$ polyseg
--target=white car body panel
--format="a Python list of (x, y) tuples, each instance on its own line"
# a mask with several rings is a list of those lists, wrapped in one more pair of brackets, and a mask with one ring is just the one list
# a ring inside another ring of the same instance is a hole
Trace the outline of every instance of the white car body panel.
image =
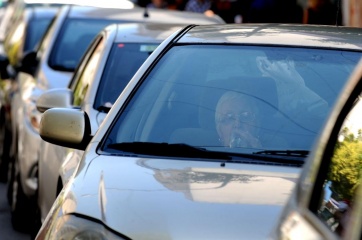
[[(226, 168), (221, 167), (219, 162), (184, 161), (161, 159), (123, 158), (106, 156), (95, 157), (91, 156), (84, 159), (77, 173), (77, 178), (69, 184), (65, 191), (65, 196), (61, 214), (76, 212), (97, 219), (102, 219), (107, 226), (133, 239), (187, 239), (191, 236), (196, 239), (233, 239), (237, 236), (242, 236), (246, 239), (261, 239), (267, 236), (292, 190), (301, 169), (299, 168), (244, 164), (231, 164)], [(230, 177), (236, 179), (224, 182), (217, 180), (219, 176)], [(192, 178), (199, 174), (200, 178), (192, 182)]]

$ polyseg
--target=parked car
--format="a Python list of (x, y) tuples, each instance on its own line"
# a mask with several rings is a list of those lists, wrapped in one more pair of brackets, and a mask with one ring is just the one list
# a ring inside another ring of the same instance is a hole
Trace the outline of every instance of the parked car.
[[(16, 76), (20, 61), (24, 53), (32, 50), (43, 35), (51, 20), (55, 15), (58, 7), (62, 5), (61, 0), (50, 0), (45, 2), (40, 0), (16, 0), (9, 2), (5, 1), (3, 9), (3, 18), (0, 23), (0, 77), (1, 81), (0, 88), (0, 132), (2, 135), (4, 145), (1, 152), (0, 179), (3, 183), (7, 181), (7, 175), (10, 151), (11, 139), (10, 102), (10, 98), (16, 86)], [(42, 7), (48, 9), (48, 11), (41, 11)]]
[[(8, 168), (11, 143), (11, 132), (10, 109), (10, 100), (13, 91), (16, 87), (15, 75), (17, 67), (19, 67), (22, 56), (27, 52), (33, 50), (44, 34), (51, 21), (55, 16), (59, 9), (55, 7), (28, 7), (17, 21), (13, 23), (12, 31), (9, 32), (6, 37), (3, 44), (4, 48), (4, 53), (0, 55), (0, 68), (3, 67), (0, 71), (1, 79), (1, 98), (0, 125), (2, 126), (3, 144), (1, 156), (0, 173), (0, 179), (3, 183), (7, 181), (8, 173)], [(12, 74), (8, 74), (9, 70)]]
[(13, 220), (17, 216), (22, 216), (13, 221), (22, 226), (28, 226), (28, 219), (25, 215), (32, 219), (32, 214), (28, 214), (24, 209), (33, 209), (32, 204), (37, 188), (37, 169), (40, 150), (40, 137), (38, 131), (40, 115), (36, 108), (35, 102), (41, 92), (48, 89), (67, 86), (73, 73), (86, 49), (98, 32), (106, 26), (113, 23), (148, 22), (166, 22), (164, 21), (186, 24), (186, 23), (215, 24), (223, 21), (218, 17), (208, 17), (202, 14), (163, 10), (147, 10), (149, 15), (145, 16), (145, 9), (137, 7), (124, 9), (118, 8), (101, 8), (86, 6), (67, 5), (62, 7), (47, 31), (36, 52), (30, 52), (24, 56), (17, 79), (19, 87), (11, 99), (11, 112), (13, 144), (13, 161), (8, 193), (11, 198)]
[[(168, 36), (185, 25), (146, 23), (125, 24), (111, 25), (99, 33), (87, 51), (79, 66), (75, 71), (68, 88), (58, 88), (45, 91), (37, 100), (37, 108), (41, 112), (54, 107), (77, 108), (87, 112), (91, 124), (92, 134), (94, 134), (110, 109), (128, 82), (144, 61), (161, 42)], [(39, 223), (43, 222), (58, 194), (74, 171), (83, 153), (81, 150), (70, 149), (43, 141), (41, 141), (40, 153), (38, 164), (38, 189), (37, 200), (39, 208), (38, 216), (33, 219)]]
[(362, 205), (361, 199), (362, 189), (362, 176), (360, 171), (362, 164), (361, 154), (362, 150), (362, 140), (361, 136), (362, 124), (361, 118), (362, 108), (361, 98), (362, 86), (362, 60), (348, 82), (342, 90), (340, 95), (308, 160), (299, 179), (273, 235), (274, 239), (296, 239), (301, 235), (308, 239), (360, 239), (362, 234), (361, 227)]
[[(45, 19), (54, 14), (54, 8), (69, 4), (99, 6), (99, 1), (83, 1), (75, 0), (71, 1), (65, 0), (14, 0), (9, 3), (5, 0), (1, 6), (4, 8), (4, 18), (0, 23), (0, 77), (2, 82), (0, 85), (0, 132), (4, 140), (3, 152), (1, 153), (0, 178), (1, 182), (6, 182), (7, 178), (8, 164), (10, 160), (9, 155), (13, 156), (14, 153), (10, 154), (10, 148), (12, 140), (11, 126), (10, 99), (17, 87), (17, 82), (15, 80), (24, 52), (34, 51), (35, 42), (39, 40), (45, 30)], [(122, 7), (126, 9), (135, 7), (135, 3), (125, 0), (115, 2), (108, 0), (102, 1), (102, 7), (109, 7), (118, 8)], [(32, 34), (29, 38), (32, 41), (27, 41), (26, 46), (20, 42), (24, 41), (23, 34), (36, 32), (36, 35)], [(39, 7), (45, 7), (49, 9), (49, 13), (39, 13)], [(18, 45), (14, 45), (15, 38), (18, 38), (19, 43), (22, 49), (17, 49)], [(9, 42), (11, 37), (11, 47), (8, 46), (4, 49), (4, 42)], [(36, 28), (32, 27), (34, 23), (34, 19), (38, 19), (38, 23)], [(31, 25), (30, 28), (26, 30), (29, 21)], [(19, 32), (13, 31), (17, 28)], [(12, 69), (7, 69), (9, 65)], [(13, 53), (9, 53), (10, 49)], [(11, 55), (9, 60), (9, 54)]]
[[(2, 53), (2, 45), (7, 35), (11, 32), (13, 28), (13, 24), (19, 21), (19, 19), (23, 17), (24, 12), (27, 8), (38, 7), (58, 7), (65, 4), (63, 0), (50, 0), (46, 1), (42, 0), (14, 0), (12, 1), (2, 1), (1, 9), (3, 12), (1, 17), (0, 26), (0, 53)], [(74, 3), (78, 0), (74, 0), (73, 3)]]
[(91, 124), (87, 112), (75, 109), (53, 108), (43, 112), (40, 125), (40, 136), (48, 142), (85, 151), (75, 171), (56, 199), (38, 234), (36, 239), (80, 238), (94, 236), (110, 239), (233, 239), (255, 239), (266, 238), (272, 230), (298, 178), (305, 160), (341, 88), (361, 57), (362, 44), (359, 39), (362, 29), (334, 27), (269, 24), (225, 24), (227, 25), (188, 26), (174, 33), (157, 47), (135, 74), (112, 107), (95, 134), (91, 130)]

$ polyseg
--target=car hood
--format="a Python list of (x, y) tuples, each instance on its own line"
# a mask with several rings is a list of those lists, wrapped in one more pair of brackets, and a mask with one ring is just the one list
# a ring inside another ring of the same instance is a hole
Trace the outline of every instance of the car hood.
[(73, 180), (62, 209), (63, 213), (76, 213), (100, 220), (110, 228), (133, 239), (238, 239), (241, 235), (245, 239), (258, 239), (267, 237), (280, 214), (283, 206), (291, 193), (300, 172), (300, 168), (251, 164), (226, 163), (224, 167), (218, 162), (193, 161), (100, 156), (86, 163), (87, 159), (82, 161), (78, 172)]

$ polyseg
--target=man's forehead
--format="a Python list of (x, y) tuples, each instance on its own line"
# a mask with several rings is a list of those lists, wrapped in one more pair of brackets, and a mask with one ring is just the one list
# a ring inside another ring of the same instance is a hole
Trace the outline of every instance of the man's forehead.
[(244, 112), (242, 111), (248, 110), (252, 108), (251, 104), (247, 101), (241, 98), (236, 98), (234, 99), (229, 99), (225, 101), (221, 104), (221, 110), (225, 112), (225, 111), (240, 112)]

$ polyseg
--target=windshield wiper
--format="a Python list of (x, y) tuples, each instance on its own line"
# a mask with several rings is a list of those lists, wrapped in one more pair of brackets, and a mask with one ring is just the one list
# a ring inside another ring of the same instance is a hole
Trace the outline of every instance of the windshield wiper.
[(242, 153), (228, 152), (210, 151), (203, 148), (191, 146), (186, 144), (172, 144), (164, 143), (142, 142), (126, 142), (122, 143), (118, 143), (106, 145), (108, 149), (115, 149), (127, 153), (139, 154), (156, 156), (163, 157), (197, 158), (212, 159), (217, 159), (221, 161), (237, 163), (266, 164), (272, 164), (291, 165), (300, 166), (304, 164), (304, 158), (299, 157), (278, 155), (276, 156), (268, 155), (261, 153)]
[(172, 144), (164, 143), (142, 142), (123, 142), (125, 143), (120, 143), (110, 144), (106, 146), (109, 148), (114, 149), (126, 152), (129, 152), (137, 154), (141, 154), (157, 156), (174, 157), (197, 158), (222, 159), (220, 160), (232, 160), (228, 153), (216, 152), (208, 151), (203, 148), (199, 148), (195, 147), (185, 144)]
[(304, 150), (265, 150), (263, 151), (253, 152), (253, 154), (261, 154), (277, 156), (281, 156), (296, 157), (302, 157), (304, 158), (308, 156), (309, 152), (310, 151)]

